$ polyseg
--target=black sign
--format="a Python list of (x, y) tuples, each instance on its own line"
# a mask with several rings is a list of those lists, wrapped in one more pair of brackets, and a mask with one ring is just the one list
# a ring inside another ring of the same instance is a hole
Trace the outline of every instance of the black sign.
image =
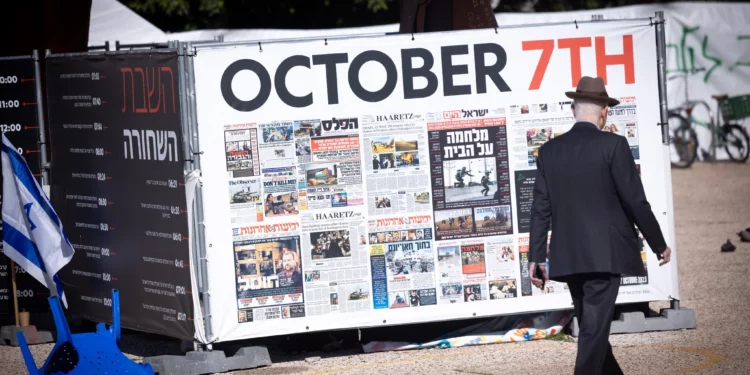
[(48, 57), (47, 72), (49, 119), (52, 148), (51, 196), (76, 255), (61, 272), (70, 310), (77, 314), (96, 321), (108, 321), (111, 316), (111, 289), (120, 289), (122, 327), (192, 340), (194, 334), (185, 191), (177, 55), (173, 53), (127, 54), (126, 56)]
[[(25, 159), (31, 171), (37, 177), (37, 181), (41, 186), (41, 167), (38, 114), (36, 88), (35, 61), (30, 57), (0, 59), (0, 129)], [(47, 299), (50, 295), (50, 290), (18, 266), (16, 272), (17, 291), (19, 311), (28, 311), (34, 313), (41, 313), (50, 311)], [(0, 259), (0, 315), (14, 315), (12, 291), (10, 259), (3, 255)], [(3, 177), (0, 173), (0, 185)]]

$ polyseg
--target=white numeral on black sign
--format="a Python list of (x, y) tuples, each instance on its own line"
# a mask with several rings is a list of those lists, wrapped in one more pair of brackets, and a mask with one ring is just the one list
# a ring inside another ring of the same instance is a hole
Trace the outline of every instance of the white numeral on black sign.
[(18, 83), (18, 77), (16, 76), (0, 76), (0, 84), (11, 84)]
[(0, 129), (3, 133), (10, 132), (16, 132), (21, 131), (22, 128), (20, 124), (0, 124)]

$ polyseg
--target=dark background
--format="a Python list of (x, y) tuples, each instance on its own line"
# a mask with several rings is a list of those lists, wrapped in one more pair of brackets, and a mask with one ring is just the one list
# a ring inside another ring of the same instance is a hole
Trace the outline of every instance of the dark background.
[[(399, 7), (401, 0), (280, 0), (276, 1), (254, 0), (250, 1), (234, 0), (122, 0), (123, 4), (127, 5), (162, 30), (172, 32), (211, 28), (275, 28), (284, 29), (353, 27), (386, 24), (399, 22)], [(668, 3), (673, 1), (637, 0), (501, 0), (493, 12), (546, 12), (591, 9), (629, 5), (655, 3)], [(432, 0), (436, 7), (444, 0)]]
[[(61, 220), (71, 244), (89, 246), (94, 250), (78, 247), (72, 261), (61, 270), (70, 312), (97, 322), (111, 320), (111, 307), (101, 301), (112, 296), (112, 289), (120, 290), (120, 306), (122, 327), (186, 339), (193, 339), (193, 323), (188, 230), (180, 109), (177, 53), (143, 53), (114, 56), (56, 57), (47, 60), (47, 98), (52, 149), (51, 160), (51, 200)], [(155, 136), (149, 157), (140, 158), (136, 139), (132, 137), (132, 156), (125, 132), (138, 131), (144, 151), (146, 131), (153, 131)], [(92, 103), (92, 99), (69, 100), (65, 96), (89, 96), (101, 99), (101, 105), (75, 106), (80, 103)], [(103, 149), (101, 155), (70, 152), (76, 149)], [(94, 174), (94, 179), (74, 178), (73, 173)], [(97, 197), (94, 202), (71, 199), (71, 196)], [(154, 152), (154, 143), (166, 158), (159, 161)], [(83, 124), (89, 129), (71, 129), (64, 124)], [(64, 78), (71, 74), (93, 74), (88, 78)], [(78, 206), (79, 202), (94, 203), (94, 207)], [(168, 234), (167, 238), (153, 236), (150, 232)], [(156, 311), (143, 305), (154, 306), (164, 311)], [(172, 143), (167, 141), (170, 133), (176, 140)], [(170, 153), (165, 145), (177, 146)], [(96, 226), (92, 228), (76, 225), (82, 223)], [(165, 294), (156, 294), (145, 289), (153, 289)], [(100, 173), (106, 174), (105, 181), (98, 178)], [(82, 272), (100, 275), (96, 277), (81, 274)], [(164, 260), (158, 263), (145, 258)]]
[[(8, 108), (0, 108), (0, 125), (5, 127), (5, 135), (16, 148), (21, 148), (24, 157), (31, 171), (41, 186), (41, 164), (38, 126), (37, 105), (35, 82), (35, 69), (34, 60), (29, 56), (28, 58), (7, 60), (0, 60), (0, 76), (6, 83), (0, 83), (0, 98), (3, 102), (18, 101), (20, 107)], [(0, 290), (8, 290), (0, 293), (0, 324), (14, 323), (14, 311), (11, 276), (12, 272), (16, 272), (17, 289), (21, 292), (18, 298), (19, 312), (28, 311), (34, 314), (42, 314), (50, 311), (47, 299), (50, 293), (46, 286), (40, 283), (21, 268), (16, 266), (16, 270), (11, 270), (10, 259), (0, 254), (0, 265), (5, 266), (6, 276), (0, 276)], [(35, 316), (30, 316), (30, 324), (37, 320)], [(13, 81), (7, 82), (10, 77), (16, 77)], [(0, 187), (3, 180), (0, 173)]]

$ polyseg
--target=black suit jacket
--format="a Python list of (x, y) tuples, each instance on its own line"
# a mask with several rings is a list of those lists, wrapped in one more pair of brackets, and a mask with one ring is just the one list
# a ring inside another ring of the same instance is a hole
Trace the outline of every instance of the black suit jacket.
[[(600, 272), (633, 276), (646, 276), (640, 253), (640, 246), (634, 224), (638, 226), (651, 249), (657, 253), (663, 252), (666, 246), (661, 230), (648, 202), (630, 149), (625, 137), (600, 130), (591, 122), (577, 122), (570, 131), (549, 141), (539, 149), (531, 215), (530, 244), (530, 262), (542, 263), (549, 259), (548, 276), (552, 279), (583, 273)], [(552, 232), (548, 255), (547, 250), (547, 235), (551, 228)]]

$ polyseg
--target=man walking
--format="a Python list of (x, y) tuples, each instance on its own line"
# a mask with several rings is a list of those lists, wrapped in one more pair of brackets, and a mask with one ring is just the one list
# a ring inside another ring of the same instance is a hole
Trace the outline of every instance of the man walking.
[[(671, 250), (666, 244), (657, 221), (646, 198), (627, 139), (617, 134), (600, 131), (606, 123), (609, 108), (618, 105), (619, 101), (609, 97), (601, 78), (582, 77), (575, 92), (566, 92), (567, 97), (574, 99), (572, 107), (576, 122), (570, 131), (547, 142), (539, 149), (531, 215), (529, 272), (532, 283), (540, 288), (550, 279), (568, 284), (580, 328), (575, 374), (622, 374), (608, 341), (621, 275), (646, 276), (640, 253), (640, 247), (634, 224), (638, 227), (651, 248), (664, 266), (670, 260)], [(553, 230), (548, 253), (547, 238), (551, 226)], [(548, 258), (550, 270), (548, 275), (545, 264)]]

